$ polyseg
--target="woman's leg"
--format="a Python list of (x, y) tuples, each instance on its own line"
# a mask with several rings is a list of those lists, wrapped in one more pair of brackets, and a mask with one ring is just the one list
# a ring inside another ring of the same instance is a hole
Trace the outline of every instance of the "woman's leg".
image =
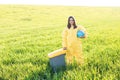
[(69, 63), (67, 64), (72, 63), (72, 57), (71, 50), (69, 49), (67, 49), (66, 56), (66, 62)]
[(82, 46), (80, 45), (81, 46), (77, 46), (75, 50), (74, 48), (73, 55), (74, 56), (77, 63), (79, 64), (83, 64), (84, 63), (84, 59), (82, 51)]

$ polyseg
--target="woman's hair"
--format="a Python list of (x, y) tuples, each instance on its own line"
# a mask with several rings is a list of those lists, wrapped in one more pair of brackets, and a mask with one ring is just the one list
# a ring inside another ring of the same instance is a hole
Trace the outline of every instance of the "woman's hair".
[(77, 26), (75, 22), (75, 20), (73, 16), (69, 16), (68, 21), (68, 22), (67, 26), (69, 30), (71, 27), (71, 25), (69, 21), (70, 21), (70, 18), (72, 18), (74, 22), (73, 24), (74, 28), (74, 29), (78, 27)]

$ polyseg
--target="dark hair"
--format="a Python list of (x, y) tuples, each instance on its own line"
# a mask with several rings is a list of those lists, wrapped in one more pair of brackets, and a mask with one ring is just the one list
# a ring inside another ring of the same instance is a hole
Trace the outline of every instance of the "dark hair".
[(74, 29), (78, 27), (77, 26), (75, 22), (75, 20), (73, 16), (69, 16), (68, 21), (68, 22), (67, 26), (69, 30), (71, 28), (71, 24), (69, 23), (70, 19), (71, 18), (72, 18), (74, 22), (73, 27), (74, 25)]

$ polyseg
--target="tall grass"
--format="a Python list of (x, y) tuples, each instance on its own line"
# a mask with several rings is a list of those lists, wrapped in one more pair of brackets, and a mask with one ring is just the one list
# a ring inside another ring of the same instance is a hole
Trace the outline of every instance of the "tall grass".
[[(71, 6), (47, 6), (17, 5), (0, 5), (0, 80), (119, 80), (120, 78), (120, 43), (120, 7), (83, 7), (75, 6), (77, 7)], [(62, 43), (61, 35), (62, 31), (66, 26), (67, 22), (67, 18), (71, 15), (72, 15), (74, 16), (76, 20), (78, 25), (82, 25), (88, 30), (89, 34), (88, 38), (86, 39), (81, 39), (83, 47), (83, 51), (85, 59), (85, 61), (84, 65), (80, 66), (75, 65), (69, 65), (65, 71), (61, 71), (57, 73), (51, 73), (51, 69), (49, 65), (48, 64), (49, 60), (47, 56), (47, 54), (53, 51), (62, 47), (61, 43)]]

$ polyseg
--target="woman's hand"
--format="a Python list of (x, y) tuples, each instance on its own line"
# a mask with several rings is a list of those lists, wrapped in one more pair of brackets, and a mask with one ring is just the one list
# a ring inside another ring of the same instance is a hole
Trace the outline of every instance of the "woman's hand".
[(85, 36), (81, 36), (83, 37), (79, 37), (82, 38), (87, 38)]
[(64, 47), (63, 50), (67, 50), (67, 47)]

